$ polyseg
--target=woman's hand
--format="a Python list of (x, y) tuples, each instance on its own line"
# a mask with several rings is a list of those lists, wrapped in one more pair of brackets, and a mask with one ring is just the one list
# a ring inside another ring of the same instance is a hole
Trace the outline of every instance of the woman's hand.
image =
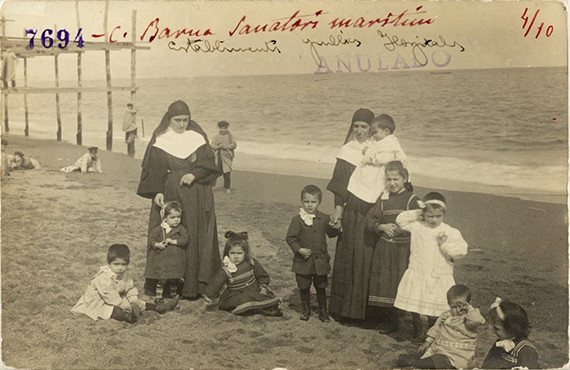
[(195, 176), (192, 174), (188, 173), (183, 176), (180, 181), (180, 187), (185, 186), (190, 186), (193, 182), (195, 180)]
[(162, 207), (164, 206), (164, 194), (160, 193), (157, 193), (154, 198), (154, 202), (157, 206)]

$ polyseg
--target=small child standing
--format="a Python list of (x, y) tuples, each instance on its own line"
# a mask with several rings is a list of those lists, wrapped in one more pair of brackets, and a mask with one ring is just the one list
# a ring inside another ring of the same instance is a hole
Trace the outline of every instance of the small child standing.
[(207, 305), (212, 304), (212, 299), (218, 297), (223, 286), (227, 285), (218, 302), (219, 309), (238, 315), (259, 313), (268, 316), (279, 317), (283, 315), (279, 307), (280, 300), (269, 290), (268, 285), (270, 281), (269, 275), (257, 260), (251, 257), (247, 233), (243, 232), (239, 234), (228, 230), (225, 234), (227, 240), (224, 250), (223, 266), (207, 286), (202, 297)]
[(338, 236), (340, 231), (331, 226), (330, 217), (318, 210), (320, 204), (322, 200), (322, 190), (314, 185), (306, 185), (301, 192), (301, 199), (302, 207), (297, 215), (292, 219), (287, 232), (286, 241), (294, 252), (292, 270), (295, 274), (298, 287), (300, 291), (300, 295), (303, 311), (300, 319), (305, 321), (309, 319), (311, 314), (310, 299), (310, 287), (314, 284), (317, 294), (317, 300), (319, 308), (319, 319), (323, 322), (329, 322), (326, 296), (327, 276), (331, 269), (330, 264), (330, 257), (327, 250), (326, 236), (332, 238)]
[(468, 247), (459, 230), (453, 228), (443, 222), (447, 208), (444, 196), (436, 192), (426, 194), (420, 206), (424, 209), (402, 212), (396, 219), (396, 223), (401, 229), (411, 233), (411, 240), (409, 265), (399, 285), (394, 306), (401, 309), (412, 313), (414, 338), (419, 339), (423, 333), (420, 315), (427, 315), (430, 328), (435, 323), (436, 317), (449, 309), (446, 294), (449, 288), (456, 284), (453, 275), (454, 261), (465, 256), (468, 252)]
[(161, 211), (162, 223), (153, 229), (149, 234), (146, 267), (144, 275), (146, 279), (150, 279), (157, 280), (156, 289), (156, 297), (155, 301), (161, 303), (163, 302), (165, 286), (169, 286), (170, 294), (173, 298), (178, 297), (178, 286), (183, 280), (185, 269), (185, 250), (189, 241), (188, 233), (185, 227), (181, 224), (182, 212), (182, 207), (178, 202), (172, 201), (166, 203)]
[(101, 267), (98, 273), (92, 279), (86, 291), (71, 311), (75, 314), (85, 314), (94, 320), (103, 319), (112, 319), (132, 323), (136, 322), (142, 310), (150, 310), (162, 313), (173, 310), (179, 300), (174, 300), (167, 305), (150, 303), (139, 300), (137, 290), (134, 286), (132, 278), (128, 275), (127, 270), (130, 260), (130, 252), (128, 246), (121, 244), (114, 244), (109, 247), (107, 255), (107, 265)]
[(526, 311), (519, 305), (513, 302), (507, 301), (502, 301), (499, 297), (491, 306), (489, 313), (493, 324), (494, 331), (498, 339), (488, 353), (481, 367), (484, 369), (495, 369), (520, 368), (539, 369), (538, 358), (538, 354), (536, 348), (528, 339), (530, 332), (530, 327)]
[(79, 171), (83, 173), (88, 173), (93, 172), (102, 173), (101, 163), (98, 154), (98, 148), (93, 146), (88, 148), (88, 153), (85, 154), (78, 159), (75, 164), (65, 167), (60, 170), (63, 172), (72, 172)]
[(216, 163), (219, 169), (223, 173), (224, 183), (224, 188), (228, 194), (231, 192), (231, 179), (230, 177), (232, 169), (233, 159), (235, 155), (235, 151), (237, 144), (233, 136), (229, 130), (229, 123), (225, 121), (218, 122), (219, 134), (214, 136), (211, 142), (211, 146), (214, 151)]
[(382, 114), (372, 120), (370, 125), (375, 133), (367, 148), (364, 149), (362, 162), (355, 169), (349, 181), (348, 187), (348, 191), (365, 201), (369, 203), (375, 203), (385, 188), (385, 164), (391, 161), (400, 161), (407, 168), (407, 157), (394, 133), (395, 129), (395, 123), (392, 117), (386, 114)]
[(484, 324), (485, 320), (478, 309), (473, 308), (470, 303), (471, 299), (471, 292), (465, 285), (454, 285), (447, 291), (447, 298), (450, 309), (439, 316), (434, 326), (429, 329), (424, 343), (420, 348), (420, 358), (415, 357), (413, 361), (408, 362), (400, 357), (397, 365), (403, 367), (410, 365), (415, 368), (426, 369), (435, 369), (472, 368), (476, 347), (479, 326)]

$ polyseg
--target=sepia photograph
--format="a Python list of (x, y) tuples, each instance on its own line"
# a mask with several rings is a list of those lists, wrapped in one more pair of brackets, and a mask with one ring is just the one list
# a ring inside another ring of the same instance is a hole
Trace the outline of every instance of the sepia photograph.
[(4, 0), (0, 2), (1, 101), (1, 368), (14, 369), (339, 369), (564, 368), (569, 364), (568, 321), (568, 2), (555, 0), (485, 1), (354, 0), (316, 1), (258, 0)]

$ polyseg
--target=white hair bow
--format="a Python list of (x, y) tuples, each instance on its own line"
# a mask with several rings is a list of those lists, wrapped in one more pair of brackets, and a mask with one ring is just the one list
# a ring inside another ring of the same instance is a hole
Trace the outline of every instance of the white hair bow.
[(496, 297), (495, 301), (491, 304), (490, 308), (496, 310), (498, 317), (502, 320), (506, 319), (505, 318), (504, 312), (502, 310), (500, 306), (502, 300), (500, 297)]

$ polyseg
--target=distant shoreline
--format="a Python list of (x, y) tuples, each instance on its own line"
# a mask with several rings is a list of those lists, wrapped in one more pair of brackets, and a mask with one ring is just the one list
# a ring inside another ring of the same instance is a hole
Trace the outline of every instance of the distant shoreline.
[[(313, 178), (322, 179), (330, 179), (334, 165), (329, 163), (305, 161), (290, 159), (281, 159), (241, 153), (237, 153), (234, 163), (234, 170), (239, 171)], [(461, 181), (446, 180), (442, 181), (432, 177), (412, 174), (412, 184), (426, 188), (494, 195), (532, 201), (556, 204), (567, 204), (567, 194), (548, 193), (524, 189), (511, 188), (504, 186), (496, 186), (470, 183)], [(122, 133), (113, 142), (113, 153), (126, 154), (126, 146), (122, 140)], [(138, 140), (135, 158), (141, 159), (147, 144), (147, 140)], [(20, 139), (28, 139), (40, 142), (45, 142), (48, 146), (51, 139), (37, 138), (30, 137), (26, 138), (22, 135), (17, 134), (4, 136), (9, 141), (12, 135)], [(98, 144), (88, 143), (84, 147)], [(63, 141), (65, 144), (73, 145), (75, 144)], [(103, 150), (105, 144), (99, 144)], [(12, 150), (9, 146), (8, 153)]]

